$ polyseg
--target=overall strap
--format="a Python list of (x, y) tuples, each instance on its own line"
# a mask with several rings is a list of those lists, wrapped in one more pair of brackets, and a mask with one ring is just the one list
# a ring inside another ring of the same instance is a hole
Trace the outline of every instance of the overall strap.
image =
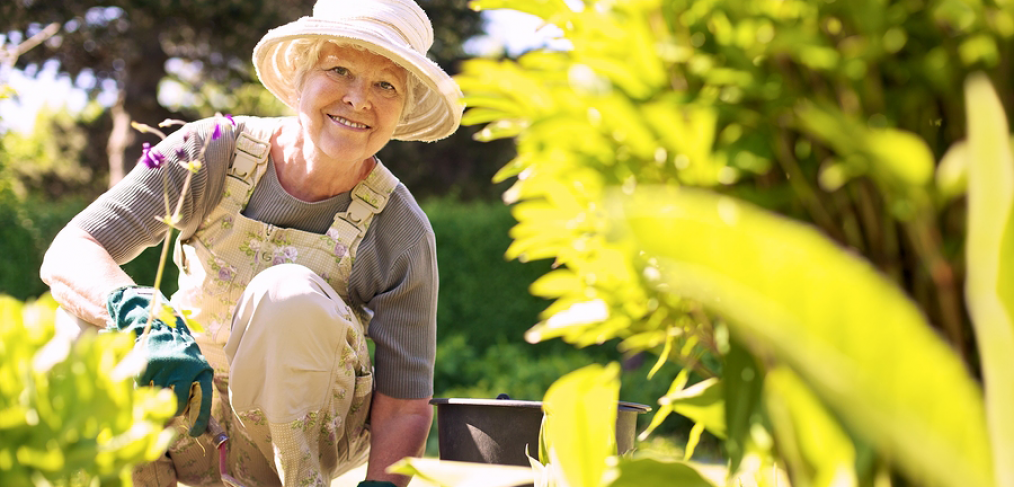
[(351, 192), (351, 202), (347, 211), (335, 215), (334, 223), (331, 228), (338, 232), (339, 241), (354, 244), (348, 245), (350, 256), (354, 257), (359, 242), (366, 232), (374, 215), (381, 212), (387, 204), (390, 196), (400, 182), (378, 159), (375, 167), (369, 176), (355, 186)]
[(255, 186), (267, 167), (266, 163), (270, 152), (270, 139), (274, 126), (268, 127), (262, 125), (257, 128), (254, 124), (246, 123), (242, 132), (236, 136), (234, 152), (230, 164), (228, 175), (243, 180), (251, 186)]
[[(230, 157), (225, 179), (222, 198), (213, 208), (207, 208), (200, 221), (204, 222), (217, 207), (224, 205), (236, 205), (241, 211), (248, 201), (253, 189), (267, 168), (267, 160), (270, 154), (270, 141), (277, 122), (267, 123), (263, 120), (254, 123), (250, 120), (243, 120), (235, 130), (228, 124), (226, 130), (234, 130), (233, 151)], [(179, 240), (188, 240), (203, 224), (182, 233)]]

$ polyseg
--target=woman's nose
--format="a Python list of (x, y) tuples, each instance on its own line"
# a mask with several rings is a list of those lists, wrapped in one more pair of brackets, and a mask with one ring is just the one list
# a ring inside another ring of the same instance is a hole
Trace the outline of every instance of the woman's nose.
[(370, 107), (370, 103), (368, 97), (368, 91), (364, 82), (358, 81), (349, 84), (348, 89), (342, 100), (356, 110), (362, 110)]

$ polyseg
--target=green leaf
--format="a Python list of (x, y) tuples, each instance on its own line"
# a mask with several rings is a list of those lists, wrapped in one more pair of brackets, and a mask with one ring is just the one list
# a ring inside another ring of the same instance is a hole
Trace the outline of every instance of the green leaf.
[(625, 220), (641, 250), (658, 257), (665, 281), (676, 294), (699, 301), (728, 320), (730, 331), (756, 353), (760, 350), (791, 366), (849, 428), (866, 438), (916, 481), (931, 479), (943, 486), (992, 485), (992, 466), (981, 390), (952, 349), (935, 333), (914, 304), (871, 265), (844, 250), (812, 228), (787, 220), (731, 198), (691, 189), (641, 189), (632, 196), (615, 195), (617, 218)]
[(637, 459), (621, 459), (618, 468), (618, 477), (611, 483), (609, 487), (638, 487), (661, 486), (697, 487), (714, 487), (718, 485), (709, 480), (696, 469), (690, 462), (665, 462), (649, 458), (639, 458)]
[[(671, 401), (664, 401), (660, 400), (660, 407), (652, 419), (649, 425), (639, 436), (639, 441), (644, 441), (657, 427), (661, 425), (664, 421), (673, 411)], [(689, 379), (689, 375), (690, 369), (683, 368), (672, 382), (666, 395), (669, 396), (674, 396), (684, 389)]]
[(968, 231), (966, 255), (968, 271), (966, 285), (966, 295), (980, 350), (986, 391), (986, 405), (993, 451), (994, 466), (998, 485), (1014, 484), (1014, 426), (1014, 356), (1014, 282), (1014, 159), (1009, 142), (1009, 126), (1000, 101), (988, 79), (983, 74), (970, 77), (966, 85), (969, 154), (968, 175)]
[(936, 188), (945, 203), (953, 199), (966, 193), (967, 189), (967, 171), (969, 152), (966, 141), (954, 143), (944, 155), (937, 168), (936, 175)]
[(572, 271), (568, 269), (556, 269), (540, 277), (530, 286), (529, 290), (532, 295), (547, 298), (555, 298), (573, 293), (583, 288), (579, 277)]
[(191, 332), (195, 333), (202, 334), (206, 332), (205, 328), (197, 321), (191, 318), (193, 311), (186, 309), (181, 310), (182, 317), (187, 327)]
[(602, 482), (606, 467), (606, 458), (616, 453), (615, 429), (619, 389), (619, 364), (612, 363), (607, 366), (595, 364), (584, 367), (564, 376), (553, 384), (546, 393), (543, 403), (545, 414), (546, 441), (548, 446), (550, 459), (564, 475), (569, 487), (598, 487)]
[(725, 444), (730, 458), (730, 472), (736, 472), (747, 450), (747, 445), (755, 415), (761, 401), (762, 379), (761, 372), (753, 356), (737, 339), (730, 339), (729, 350), (726, 354), (723, 370), (725, 383), (724, 392), (725, 407), (723, 412), (728, 431)]
[(925, 142), (915, 134), (895, 129), (872, 130), (868, 133), (865, 141), (870, 152), (878, 164), (878, 170), (886, 171), (906, 185), (917, 187), (925, 186), (932, 180), (935, 163), (932, 152)]
[(440, 487), (512, 487), (531, 483), (534, 481), (532, 468), (503, 465), (484, 464), (408, 457), (398, 461), (388, 468), (388, 472), (405, 475), (413, 476)]
[(857, 481), (855, 472), (856, 452), (851, 440), (832, 415), (796, 374), (786, 367), (777, 367), (768, 371), (765, 376), (764, 399), (779, 451), (793, 474), (794, 483), (816, 487), (829, 487), (837, 485), (856, 485)]
[(704, 423), (695, 423), (690, 431), (685, 450), (683, 459), (687, 461), (691, 459), (700, 441), (700, 439), (705, 429)]
[(697, 383), (673, 394), (668, 394), (659, 402), (671, 405), (673, 411), (690, 419), (706, 428), (710, 432), (720, 438), (725, 438), (727, 430), (725, 413), (726, 407), (723, 385), (718, 379), (711, 378)]
[(906, 192), (915, 191), (928, 185), (932, 180), (935, 163), (932, 152), (924, 141), (913, 133), (896, 129), (870, 129), (863, 123), (847, 115), (836, 107), (802, 102), (795, 112), (799, 118), (801, 130), (827, 143), (847, 162), (854, 166), (843, 171), (851, 178), (869, 172), (882, 183)]
[(462, 117), (461, 124), (466, 126), (494, 122), (500, 120), (513, 119), (512, 114), (493, 109), (481, 107), (475, 107), (468, 110)]
[(513, 120), (501, 120), (489, 124), (473, 136), (476, 140), (486, 142), (499, 139), (515, 137), (523, 131), (528, 125), (524, 122)]

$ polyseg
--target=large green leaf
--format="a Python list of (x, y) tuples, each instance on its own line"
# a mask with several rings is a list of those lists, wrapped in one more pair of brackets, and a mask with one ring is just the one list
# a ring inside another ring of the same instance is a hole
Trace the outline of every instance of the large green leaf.
[(606, 468), (606, 458), (615, 453), (615, 428), (619, 390), (619, 366), (615, 362), (605, 367), (597, 364), (590, 365), (565, 375), (551, 386), (545, 395), (543, 406), (546, 415), (544, 428), (550, 460), (566, 478), (566, 484), (570, 487), (597, 487), (601, 485)]
[(473, 463), (408, 457), (401, 460), (392, 465), (388, 470), (393, 473), (413, 476), (439, 487), (512, 487), (532, 483), (534, 479), (533, 469), (527, 467)]
[(754, 358), (738, 340), (730, 340), (729, 349), (724, 358), (723, 372), (725, 385), (724, 389), (725, 409), (724, 414), (728, 432), (725, 444), (729, 456), (731, 472), (736, 473), (747, 450), (747, 445), (754, 419), (761, 400), (762, 380), (761, 372)]
[(935, 334), (918, 309), (903, 293), (867, 263), (841, 248), (810, 227), (777, 216), (730, 198), (697, 190), (640, 188), (633, 196), (614, 195), (617, 221), (625, 221), (642, 250), (659, 257), (666, 283), (675, 293), (698, 300), (728, 319), (732, 333), (755, 351), (788, 363), (853, 431), (867, 438), (886, 456), (895, 460), (910, 477), (929, 484), (947, 486), (992, 485), (992, 465), (981, 391), (956, 354)]
[(793, 474), (793, 486), (798, 487), (827, 487), (858, 484), (855, 470), (856, 450), (851, 440), (827, 409), (806, 385), (788, 368), (783, 366), (769, 370), (765, 376), (764, 398), (766, 407), (781, 456)]
[(1014, 159), (1010, 149), (1008, 123), (999, 99), (986, 76), (974, 76), (967, 82), (966, 91), (969, 129), (968, 140), (968, 233), (966, 255), (968, 266), (966, 293), (980, 348), (986, 392), (986, 401), (998, 485), (1014, 485), (1014, 416), (1014, 335)]
[(714, 487), (715, 485), (703, 475), (691, 464), (684, 462), (666, 462), (648, 458), (641, 458), (637, 459), (621, 459), (618, 468), (618, 477), (610, 484), (610, 487), (637, 487), (660, 486), (701, 487)]

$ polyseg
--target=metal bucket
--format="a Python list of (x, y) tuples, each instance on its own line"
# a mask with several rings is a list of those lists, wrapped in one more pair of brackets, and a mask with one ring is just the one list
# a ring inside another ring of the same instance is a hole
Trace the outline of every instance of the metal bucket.
[[(439, 454), (442, 460), (525, 466), (531, 466), (525, 452), (537, 459), (539, 434), (543, 418), (542, 403), (538, 401), (513, 400), (502, 393), (498, 399), (478, 399), (444, 398), (433, 399), (429, 402), (437, 406), (437, 419)], [(620, 401), (618, 405), (616, 428), (617, 449), (620, 454), (633, 450), (637, 415), (649, 412), (651, 408), (645, 405)]]

